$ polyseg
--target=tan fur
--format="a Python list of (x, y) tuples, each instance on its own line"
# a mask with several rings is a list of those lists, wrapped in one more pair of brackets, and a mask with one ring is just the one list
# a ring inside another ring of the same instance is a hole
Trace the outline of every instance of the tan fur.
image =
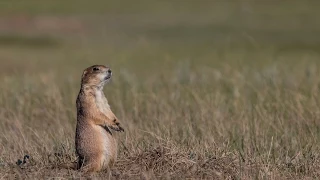
[(94, 65), (84, 70), (82, 77), (81, 86), (76, 103), (77, 105), (77, 116), (76, 137), (75, 142), (76, 148), (76, 152), (79, 158), (77, 169), (82, 169), (86, 172), (95, 172), (103, 170), (107, 170), (110, 176), (110, 169), (116, 161), (117, 155), (117, 144), (116, 140), (113, 136), (111, 130), (119, 131), (123, 131), (118, 119), (111, 110), (107, 100), (103, 92), (103, 87), (111, 77), (112, 73), (108, 67), (101, 65)]

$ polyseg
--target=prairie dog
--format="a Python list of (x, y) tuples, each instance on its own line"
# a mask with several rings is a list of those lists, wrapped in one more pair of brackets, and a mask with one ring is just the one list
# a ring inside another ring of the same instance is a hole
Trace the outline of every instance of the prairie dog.
[(110, 79), (112, 75), (111, 69), (103, 65), (94, 65), (84, 70), (82, 75), (81, 86), (76, 102), (77, 110), (77, 120), (75, 141), (76, 151), (78, 158), (77, 169), (82, 169), (88, 173), (104, 170), (108, 170), (109, 178), (111, 174), (110, 169), (115, 163), (117, 156), (117, 144), (116, 140), (113, 136), (111, 130), (118, 131), (124, 131), (118, 119), (111, 110), (107, 100), (103, 92), (103, 87)]

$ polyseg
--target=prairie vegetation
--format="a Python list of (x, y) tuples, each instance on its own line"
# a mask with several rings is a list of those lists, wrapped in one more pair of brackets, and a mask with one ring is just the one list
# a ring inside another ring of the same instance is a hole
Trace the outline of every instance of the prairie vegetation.
[[(284, 1), (278, 2), (254, 1), (165, 1), (117, 2), (93, 0), (90, 5), (82, 1), (43, 0), (16, 1), (3, 0), (0, 6), (0, 179), (66, 179), (83, 177), (83, 173), (61, 168), (60, 164), (75, 161), (74, 139), (76, 120), (75, 100), (79, 89), (82, 70), (94, 64), (109, 64), (114, 72), (112, 81), (105, 86), (105, 93), (113, 109), (125, 128), (125, 133), (115, 133), (119, 142), (118, 160), (113, 170), (113, 179), (318, 179), (320, 175), (320, 99), (319, 95), (320, 81), (320, 25), (317, 19), (320, 15), (318, 8), (320, 4), (315, 1)], [(102, 179), (107, 175), (102, 172), (96, 175)], [(31, 157), (23, 163), (24, 155)], [(23, 162), (17, 165), (18, 158)]]

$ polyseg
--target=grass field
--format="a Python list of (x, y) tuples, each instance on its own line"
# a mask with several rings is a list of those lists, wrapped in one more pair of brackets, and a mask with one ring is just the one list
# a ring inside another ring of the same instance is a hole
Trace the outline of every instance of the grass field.
[[(82, 71), (93, 64), (109, 64), (113, 71), (113, 79), (104, 89), (113, 110), (125, 128), (125, 133), (115, 133), (119, 143), (118, 161), (113, 169), (113, 179), (320, 179), (320, 38), (319, 3), (315, 1), (264, 1), (260, 0), (200, 1), (106, 1), (92, 0), (89, 5), (85, 0), (54, 1), (44, 0), (15, 1), (1, 0), (0, 6), (0, 179), (68, 179), (84, 177), (82, 173), (61, 168), (60, 163), (70, 163), (76, 159), (74, 144), (76, 117), (75, 99), (79, 90)], [(23, 166), (15, 164), (27, 154), (30, 158)], [(101, 172), (95, 176), (103, 180), (107, 173)]]

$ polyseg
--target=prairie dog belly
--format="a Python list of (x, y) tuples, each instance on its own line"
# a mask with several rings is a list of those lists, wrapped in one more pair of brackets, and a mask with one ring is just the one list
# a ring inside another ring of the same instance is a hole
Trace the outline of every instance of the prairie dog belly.
[(101, 148), (103, 153), (101, 157), (101, 163), (104, 168), (109, 168), (106, 166), (111, 165), (111, 167), (114, 163), (117, 157), (117, 152), (116, 154), (117, 146), (117, 142), (107, 130), (100, 126), (97, 126), (100, 138), (100, 140), (101, 144), (98, 145), (102, 147)]

